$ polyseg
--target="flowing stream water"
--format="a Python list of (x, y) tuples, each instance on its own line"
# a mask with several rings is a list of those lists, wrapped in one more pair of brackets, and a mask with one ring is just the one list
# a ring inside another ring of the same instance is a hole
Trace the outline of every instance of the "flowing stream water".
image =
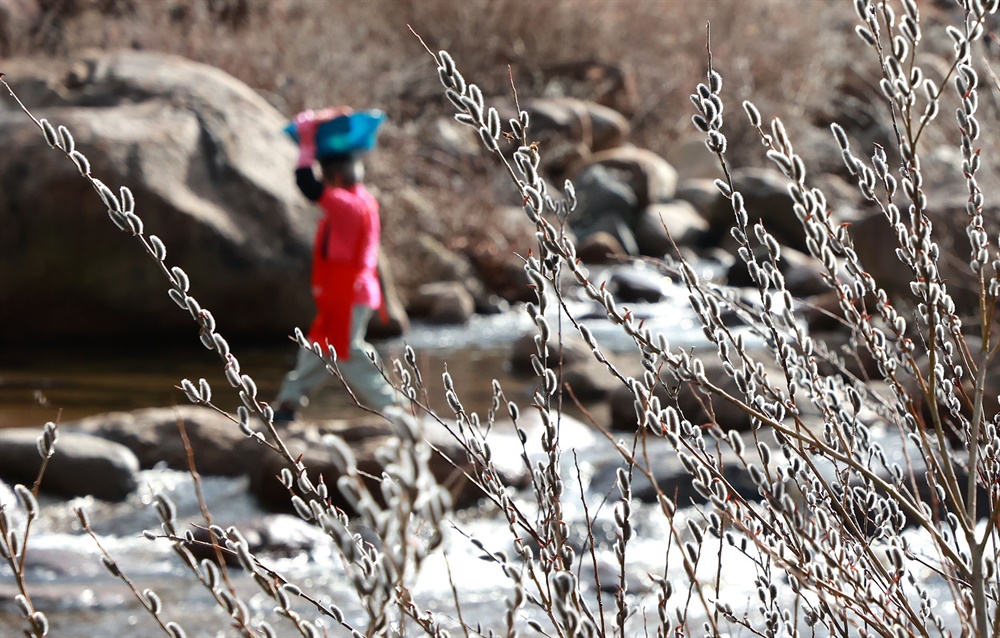
[[(72, 508), (85, 506), (101, 540), (140, 590), (149, 587), (163, 598), (165, 619), (178, 621), (191, 637), (238, 635), (209, 594), (183, 566), (165, 543), (145, 540), (141, 531), (160, 529), (150, 504), (154, 490), (168, 493), (178, 506), (178, 520), (202, 522), (190, 475), (167, 469), (143, 470), (139, 490), (123, 503), (111, 504), (84, 497), (69, 501), (42, 496), (42, 515), (34, 525), (29, 543), (27, 578), (35, 605), (50, 617), (53, 636), (95, 636), (140, 637), (163, 634), (123, 585), (102, 567), (96, 545), (80, 528)], [(36, 426), (58, 417), (63, 422), (104, 411), (185, 403), (184, 395), (174, 387), (183, 378), (207, 378), (222, 398), (227, 387), (214, 354), (194, 345), (163, 352), (40, 351), (6, 354), (0, 364), (0, 427)], [(456, 513), (442, 552), (428, 558), (412, 592), (419, 605), (440, 614), (446, 625), (458, 618), (503, 632), (503, 618), (511, 583), (495, 564), (484, 562), (470, 536), (492, 549), (511, 553), (511, 533), (493, 509), (485, 506)], [(520, 310), (497, 315), (475, 317), (469, 325), (454, 327), (415, 326), (404, 341), (417, 350), (419, 365), (431, 388), (446, 364), (467, 411), (485, 411), (491, 396), (491, 380), (500, 379), (508, 396), (526, 407), (535, 381), (512, 375), (507, 364), (509, 343), (529, 330), (529, 318)], [(284, 550), (260, 554), (272, 567), (315, 596), (342, 607), (351, 623), (361, 624), (362, 614), (333, 544), (316, 529), (295, 517), (265, 513), (248, 493), (245, 478), (204, 477), (202, 487), (216, 523), (265, 522), (271, 534), (283, 540)], [(563, 433), (566, 516), (581, 548), (587, 545), (580, 489), (588, 504), (597, 551), (581, 560), (581, 582), (594, 583), (597, 570), (604, 593), (591, 585), (586, 590), (593, 610), (603, 609), (610, 628), (615, 612), (613, 591), (618, 570), (613, 548), (615, 529), (612, 505), (619, 495), (601, 471), (618, 465), (619, 455), (603, 435), (579, 423)], [(689, 595), (677, 544), (657, 507), (636, 502), (632, 513), (636, 539), (629, 545), (628, 596), (636, 616), (629, 623), (640, 636), (644, 618), (656, 623), (656, 600), (648, 573), (677, 580), (672, 606), (688, 606), (693, 621), (706, 615), (699, 602), (684, 604)], [(666, 285), (661, 303), (634, 305), (655, 332), (664, 332), (674, 346), (704, 347), (704, 340), (681, 287)], [(721, 547), (701, 562), (699, 569), (709, 583), (717, 578), (746, 605), (746, 613), (756, 608), (751, 562)], [(271, 396), (296, 355), (291, 343), (263, 348), (234, 348), (245, 370), (255, 378), (264, 396)], [(12, 600), (17, 590), (8, 566), (0, 565), (0, 636), (19, 635), (25, 626)], [(247, 598), (252, 616), (275, 621), (272, 602), (237, 568), (230, 571), (234, 586)], [(634, 348), (629, 339), (601, 318), (586, 321), (606, 350), (624, 352)], [(308, 409), (316, 414), (334, 414), (351, 407), (343, 392), (325, 392)], [(518, 457), (519, 444), (514, 434), (499, 431), (490, 435), (495, 455)], [(383, 356), (400, 356), (403, 340), (378, 345)], [(654, 441), (649, 454), (670, 463), (664, 441)], [(583, 317), (594, 309), (587, 302), (577, 302), (572, 311)], [(539, 612), (529, 607), (518, 612), (522, 618), (538, 618)], [(297, 635), (288, 624), (278, 626), (278, 635)], [(342, 635), (328, 620), (324, 623), (331, 636)], [(447, 410), (440, 391), (432, 403)], [(317, 617), (304, 604), (299, 607), (307, 618)], [(533, 496), (528, 490), (517, 497), (529, 503)], [(695, 510), (680, 510), (678, 517), (695, 516)]]

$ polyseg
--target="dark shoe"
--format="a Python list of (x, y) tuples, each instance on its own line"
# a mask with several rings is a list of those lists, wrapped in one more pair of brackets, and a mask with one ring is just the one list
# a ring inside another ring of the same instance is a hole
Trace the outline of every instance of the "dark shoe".
[(296, 413), (295, 409), (287, 405), (282, 405), (274, 412), (273, 421), (275, 425), (290, 423), (296, 421)]

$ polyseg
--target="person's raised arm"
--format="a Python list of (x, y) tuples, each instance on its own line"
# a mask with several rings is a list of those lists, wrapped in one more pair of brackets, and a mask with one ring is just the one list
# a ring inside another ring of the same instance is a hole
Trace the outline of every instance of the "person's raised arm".
[(316, 202), (321, 198), (324, 187), (322, 183), (316, 178), (312, 165), (307, 166), (301, 166), (296, 169), (296, 184), (305, 197), (312, 201)]

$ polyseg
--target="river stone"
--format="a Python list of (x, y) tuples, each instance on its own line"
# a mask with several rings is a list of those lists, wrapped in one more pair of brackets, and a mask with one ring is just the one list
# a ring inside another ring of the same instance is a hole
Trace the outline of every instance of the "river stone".
[(171, 469), (189, 471), (188, 459), (179, 431), (178, 423), (183, 423), (194, 453), (194, 462), (199, 473), (205, 475), (239, 476), (245, 472), (247, 449), (258, 446), (244, 435), (232, 420), (210, 408), (191, 405), (182, 405), (177, 407), (140, 409), (128, 412), (111, 412), (84, 418), (65, 426), (124, 445), (134, 453), (143, 469), (148, 469), (162, 462)]
[[(287, 557), (309, 552), (315, 548), (318, 528), (296, 516), (285, 514), (270, 514), (232, 523), (223, 524), (224, 529), (234, 525), (246, 540), (251, 553), (266, 552), (270, 557), (277, 556)], [(186, 543), (187, 547), (198, 560), (207, 559), (217, 563), (218, 556), (211, 546), (213, 536), (203, 525), (191, 529), (196, 543)], [(222, 555), (226, 565), (235, 567), (240, 565), (237, 555), (223, 550)]]
[(607, 282), (606, 288), (619, 303), (654, 303), (664, 300), (664, 283), (669, 283), (669, 279), (660, 274), (649, 269), (633, 269), (631, 270), (620, 270), (613, 272)]
[[(544, 97), (525, 100), (520, 107), (528, 112), (530, 119), (529, 140), (537, 143), (542, 151), (541, 158), (546, 171), (558, 174), (596, 152), (607, 150), (624, 143), (630, 132), (630, 126), (625, 116), (613, 109), (594, 102), (568, 97)], [(496, 101), (503, 121), (516, 117), (516, 110), (511, 100)]]
[[(701, 390), (696, 391), (693, 382), (679, 383), (670, 371), (663, 373), (663, 382), (654, 386), (654, 395), (658, 397), (662, 405), (673, 405), (678, 408), (682, 416), (697, 427), (713, 421), (725, 430), (749, 431), (751, 427), (750, 417), (742, 410), (722, 398), (706, 396)], [(620, 385), (611, 392), (608, 398), (610, 410), (610, 427), (615, 430), (635, 431), (639, 424), (634, 405), (635, 398), (629, 387)], [(743, 397), (732, 377), (726, 373), (721, 362), (716, 357), (704, 357), (703, 362), (708, 380), (732, 396)], [(707, 405), (714, 414), (714, 420), (706, 409)]]
[(716, 155), (708, 150), (705, 143), (705, 135), (697, 132), (685, 133), (677, 140), (673, 142), (665, 153), (665, 157), (677, 170), (682, 181), (693, 179), (707, 180), (710, 184), (715, 179), (725, 177), (720, 163)]
[[(88, 496), (109, 501), (122, 501), (134, 491), (137, 485), (138, 459), (126, 446), (86, 433), (68, 431), (61, 427), (55, 453), (49, 460), (41, 486), (42, 491), (69, 497)], [(38, 453), (36, 442), (41, 430), (34, 428), (14, 428), (0, 430), (0, 478), (11, 483), (33, 484), (37, 476), (42, 460)]]
[(630, 131), (628, 120), (618, 111), (603, 105), (579, 99), (563, 97), (547, 97), (527, 100), (522, 107), (529, 112), (531, 123), (531, 134), (545, 135), (547, 133), (555, 133), (568, 140), (583, 142), (591, 152), (598, 152), (618, 146), (626, 140)]
[(434, 119), (420, 131), (421, 143), (428, 148), (424, 151), (431, 153), (435, 151), (444, 153), (450, 157), (463, 162), (475, 161), (481, 154), (482, 144), (474, 128), (458, 122), (452, 117), (441, 116)]
[(875, 213), (854, 222), (848, 231), (853, 241), (855, 251), (866, 272), (870, 274), (886, 292), (890, 298), (898, 301), (900, 297), (911, 298), (909, 283), (913, 278), (912, 270), (900, 262), (894, 250), (898, 247), (898, 237), (883, 213)]
[(844, 312), (840, 305), (840, 293), (834, 290), (829, 291), (810, 297), (803, 302), (803, 316), (811, 333), (834, 333), (848, 330), (844, 322)]
[(577, 234), (585, 239), (595, 235), (606, 235), (611, 237), (616, 245), (621, 247), (622, 252), (627, 256), (640, 256), (639, 249), (632, 222), (622, 217), (612, 214), (606, 214), (599, 217), (590, 225), (573, 229)]
[[(654, 439), (648, 441), (650, 457), (657, 460), (648, 466), (656, 482), (655, 487), (642, 472), (633, 472), (632, 495), (640, 501), (647, 503), (656, 503), (660, 494), (665, 495), (680, 507), (709, 502), (694, 489), (692, 483), (692, 476), (679, 461), (674, 450), (669, 447), (664, 439)], [(730, 450), (725, 447), (722, 456), (722, 474), (739, 495), (752, 503), (762, 500), (757, 488), (753, 483), (739, 458)], [(600, 467), (591, 478), (589, 489), (596, 493), (609, 493), (616, 488), (618, 464), (613, 463)], [(752, 440), (747, 440), (747, 444), (753, 446)]]
[[(569, 386), (575, 398), (586, 403), (604, 400), (618, 383), (617, 379), (607, 370), (606, 366), (595, 359), (590, 348), (576, 332), (563, 334), (563, 345), (562, 349), (554, 340), (549, 345), (549, 367), (557, 372), (563, 385)], [(526, 334), (514, 342), (510, 357), (512, 371), (519, 374), (534, 374), (530, 361), (531, 354), (535, 352), (533, 334)], [(560, 370), (559, 360), (560, 353), (563, 359)], [(614, 355), (608, 354), (609, 359), (614, 359)]]
[[(567, 332), (563, 334), (561, 345), (555, 338), (548, 343), (548, 351), (549, 367), (555, 368), (561, 360), (563, 366), (571, 366), (577, 363), (593, 358), (591, 350), (584, 340), (575, 332), (571, 333)], [(529, 332), (515, 339), (511, 347), (509, 358), (512, 372), (520, 374), (535, 374), (531, 363), (531, 356), (537, 352), (534, 340), (535, 332)]]
[(630, 117), (635, 114), (639, 100), (634, 72), (621, 63), (589, 58), (541, 63), (536, 70), (538, 74), (533, 80), (539, 83), (533, 86), (539, 86), (538, 94), (547, 95), (562, 95), (586, 99), (611, 108), (618, 112)]
[(675, 253), (670, 238), (678, 246), (699, 244), (709, 227), (708, 223), (690, 202), (678, 199), (670, 202), (652, 204), (640, 212), (635, 227), (635, 235), (639, 253), (647, 256), (658, 257)]
[(610, 233), (603, 231), (598, 231), (579, 240), (576, 247), (577, 256), (586, 264), (596, 265), (614, 263), (627, 256), (625, 249), (616, 237)]
[[(407, 309), (411, 311), (414, 303), (415, 290), (425, 282), (458, 282), (474, 299), (476, 308), (488, 309), (490, 295), (478, 274), (476, 267), (468, 257), (447, 247), (439, 240), (427, 233), (420, 233), (412, 240), (398, 247), (395, 258), (408, 266), (406, 277), (409, 281), (406, 299)], [(427, 309), (418, 303), (417, 310), (426, 313)]]
[(781, 249), (781, 259), (779, 266), (784, 263), (785, 286), (794, 297), (807, 297), (822, 294), (832, 289), (823, 278), (827, 272), (819, 260), (799, 251), (789, 248)]
[(604, 400), (612, 390), (619, 385), (618, 380), (607, 370), (606, 366), (592, 357), (591, 357), (564, 368), (561, 372), (563, 384), (569, 387), (574, 397), (582, 402), (592, 402)]
[[(385, 256), (384, 251), (380, 251), (378, 262), (378, 275), (383, 298), (383, 309), (373, 312), (369, 320), (365, 336), (370, 340), (384, 339), (396, 337), (406, 333), (409, 329), (410, 323), (398, 291), (397, 285), (389, 261)], [(303, 328), (307, 324), (302, 324)]]
[(467, 324), (475, 312), (475, 302), (471, 294), (460, 282), (450, 281), (424, 283), (411, 296), (408, 312), (411, 317), (433, 324), (444, 325)]
[[(791, 248), (783, 247), (781, 251), (781, 258), (778, 262), (778, 270), (784, 277), (786, 289), (795, 297), (806, 297), (822, 294), (831, 290), (823, 278), (826, 271), (819, 261), (806, 254)], [(726, 272), (726, 281), (730, 286), (745, 287), (757, 287), (751, 278), (745, 262), (737, 257)], [(768, 259), (767, 248), (757, 243), (752, 249), (758, 261), (761, 262)]]
[[(380, 455), (398, 442), (395, 430), (383, 419), (353, 421), (333, 420), (296, 422), (282, 433), (282, 438), (293, 457), (300, 458), (308, 470), (309, 478), (316, 484), (322, 479), (330, 489), (330, 503), (349, 513), (356, 513), (351, 504), (336, 487), (338, 479), (343, 473), (338, 464), (339, 452), (324, 441), (323, 436), (339, 437), (355, 457), (357, 468), (370, 492), (377, 502), (383, 503), (381, 490), (375, 477), (381, 476), (384, 468)], [(465, 453), (452, 440), (433, 437), (435, 449), (428, 462), (429, 467), (439, 484), (451, 493), (454, 506), (461, 507), (472, 505), (481, 497), (481, 491), (462, 474), (472, 470), (466, 460)], [(260, 447), (247, 464), (251, 491), (263, 507), (273, 511), (293, 512), (288, 491), (278, 479), (282, 468), (290, 466), (285, 459), (269, 448)]]
[(682, 179), (678, 185), (675, 197), (679, 200), (688, 201), (703, 218), (707, 219), (720, 195), (720, 192), (713, 179)]
[(678, 180), (677, 171), (664, 159), (652, 151), (634, 146), (628, 145), (614, 148), (591, 155), (569, 172), (575, 184), (576, 179), (592, 166), (600, 165), (610, 170), (622, 173), (627, 183), (636, 196), (637, 206), (640, 210), (653, 203), (670, 201), (675, 197)]
[(640, 204), (633, 188), (620, 173), (599, 164), (594, 164), (582, 170), (574, 180), (578, 203), (571, 217), (571, 225), (580, 238), (590, 235), (601, 229), (615, 234), (606, 221), (611, 218), (610, 226), (621, 220), (629, 230), (635, 223)]
[[(69, 128), (94, 173), (117, 194), (119, 186), (130, 187), (147, 233), (159, 235), (168, 249), (166, 264), (180, 266), (190, 275), (198, 301), (212, 312), (227, 336), (287, 336), (295, 325), (306, 325), (314, 312), (308, 283), (311, 242), (318, 211), (299, 192), (292, 177), (297, 148), (282, 131), (287, 119), (251, 88), (217, 69), (163, 53), (133, 51), (88, 53), (71, 58), (6, 60), (3, 67), (8, 80), (36, 116)], [(0, 101), (8, 117), (0, 118), (0, 146), (5, 152), (0, 168), (0, 272), (0, 299), (18, 299), (17, 304), (0, 304), (0, 342), (83, 338), (89, 343), (144, 338), (190, 337), (197, 331), (188, 313), (178, 309), (166, 294), (168, 282), (138, 241), (119, 231), (108, 218), (105, 205), (67, 157), (47, 146), (34, 123), (4, 94)]]
[[(793, 210), (794, 201), (788, 191), (789, 179), (776, 169), (768, 168), (747, 168), (733, 171), (732, 175), (735, 188), (743, 195), (750, 228), (760, 220), (766, 228), (783, 246), (788, 246), (802, 251), (806, 250), (804, 232)], [(729, 233), (735, 222), (731, 201), (720, 193), (708, 217), (709, 224), (708, 237), (718, 243), (731, 241)]]

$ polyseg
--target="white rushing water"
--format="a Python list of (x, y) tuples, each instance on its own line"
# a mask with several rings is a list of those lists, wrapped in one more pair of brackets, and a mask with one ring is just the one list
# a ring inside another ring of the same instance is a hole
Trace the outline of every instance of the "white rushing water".
[[(164, 599), (164, 619), (178, 621), (190, 636), (236, 636), (214, 599), (182, 565), (165, 541), (151, 542), (142, 536), (143, 531), (159, 532), (159, 523), (149, 503), (155, 490), (169, 494), (178, 507), (178, 520), (204, 525), (191, 477), (183, 472), (155, 468), (141, 473), (139, 490), (123, 503), (113, 504), (87, 499), (61, 500), (42, 497), (42, 515), (32, 529), (27, 558), (27, 581), (36, 607), (46, 612), (52, 624), (52, 635), (137, 637), (155, 635), (160, 631), (122, 583), (101, 567), (99, 551), (92, 539), (81, 530), (72, 508), (85, 506), (101, 542), (139, 589), (152, 588)], [(491, 550), (512, 553), (512, 539), (505, 523), (488, 507), (456, 513), (442, 552), (428, 558), (412, 592), (419, 605), (438, 614), (446, 625), (457, 626), (456, 590), (463, 621), (501, 631), (510, 584), (497, 565), (481, 559), (481, 552), (467, 537), (475, 537)], [(594, 612), (603, 607), (610, 628), (615, 613), (613, 591), (618, 569), (612, 546), (614, 535), (613, 506), (618, 494), (606, 470), (618, 464), (618, 454), (604, 437), (569, 419), (563, 442), (566, 516), (579, 551), (581, 582), (594, 583), (594, 568), (607, 591), (601, 594), (591, 585), (585, 592)], [(311, 595), (342, 608), (350, 622), (360, 624), (363, 616), (333, 543), (313, 527), (292, 516), (265, 513), (248, 493), (246, 478), (203, 477), (202, 488), (216, 525), (264, 524), (287, 548), (280, 551), (262, 551), (259, 557)], [(402, 340), (382, 345), (385, 352), (398, 355), (405, 340), (431, 363), (425, 376), (437, 375), (446, 360), (460, 390), (474, 386), (475, 399), (466, 405), (485, 405), (489, 398), (491, 377), (502, 368), (507, 345), (532, 327), (526, 313), (519, 311), (476, 317), (467, 325), (452, 327), (416, 327)], [(635, 613), (628, 626), (641, 635), (644, 617), (655, 625), (656, 600), (649, 573), (666, 577), (676, 584), (669, 608), (687, 607), (689, 592), (678, 545), (658, 508), (637, 502), (633, 509), (634, 538), (627, 553), (629, 600)], [(654, 333), (665, 333), (673, 347), (698, 348), (706, 343), (687, 302), (685, 289), (663, 282), (663, 302), (631, 305)], [(737, 615), (755, 612), (754, 564), (737, 552), (716, 547), (699, 562), (698, 581), (714, 584), (717, 574)], [(607, 351), (628, 352), (635, 349), (629, 338), (597, 312), (594, 303), (578, 299), (569, 303)], [(0, 636), (19, 635), (25, 626), (11, 598), (18, 592), (8, 566), (0, 564)], [(234, 586), (247, 600), (254, 618), (276, 622), (272, 603), (238, 567), (230, 571)], [(493, 431), (490, 442), (496, 458), (518, 458), (521, 447), (511, 432)], [(578, 481), (582, 483), (597, 543), (593, 558), (585, 544), (587, 534)], [(695, 596), (689, 608), (692, 626), (698, 627), (706, 612)], [(698, 513), (683, 509), (677, 513), (682, 542), (689, 539), (683, 520)], [(657, 441), (650, 456), (665, 464), (673, 459)], [(155, 382), (172, 387), (180, 378), (172, 372)], [(926, 538), (913, 532), (912, 546), (930, 548)], [(517, 494), (527, 511), (532, 511), (531, 492)], [(519, 612), (522, 619), (539, 617), (537, 611), (527, 607)], [(308, 619), (317, 617), (305, 604), (297, 607)], [(267, 373), (280, 380), (281, 362)], [(291, 625), (283, 625), (278, 635), (291, 635)], [(552, 303), (552, 328), (559, 326)], [(101, 412), (95, 404), (82, 409)], [(151, 380), (135, 375), (136, 383)], [(198, 372), (181, 374), (196, 379)]]

